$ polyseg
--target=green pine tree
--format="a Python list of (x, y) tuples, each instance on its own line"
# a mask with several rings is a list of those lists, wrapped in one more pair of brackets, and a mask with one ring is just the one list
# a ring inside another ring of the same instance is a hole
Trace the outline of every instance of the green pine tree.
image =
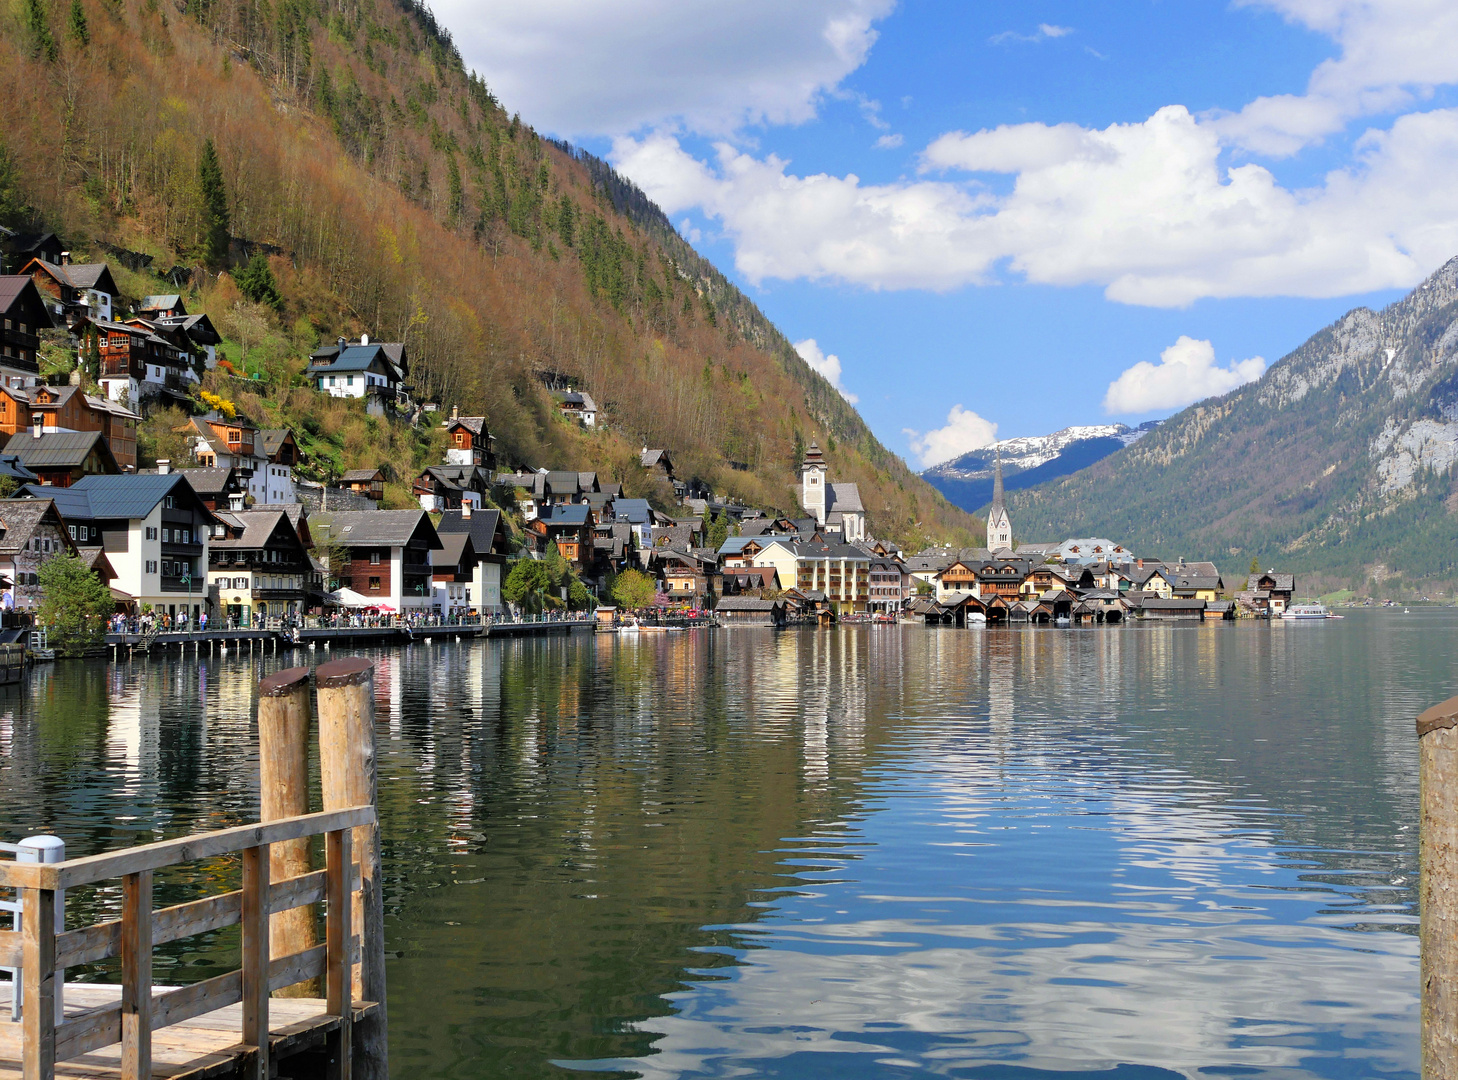
[(72, 0), (68, 22), (68, 35), (73, 42), (84, 49), (89, 43), (89, 27), (85, 11), (81, 0)]
[(30, 53), (33, 58), (53, 62), (59, 57), (58, 45), (49, 25), (43, 0), (24, 0), (22, 8), (22, 21), (30, 40)]
[(203, 259), (210, 268), (216, 269), (226, 265), (230, 243), (230, 219), (226, 189), (218, 156), (213, 142), (210, 137), (204, 143), (199, 164), (199, 188), (202, 206), (203, 232)]
[(278, 310), (282, 308), (283, 298), (266, 256), (261, 252), (256, 252), (245, 267), (237, 274), (236, 281), (239, 288), (246, 298), (256, 303)]

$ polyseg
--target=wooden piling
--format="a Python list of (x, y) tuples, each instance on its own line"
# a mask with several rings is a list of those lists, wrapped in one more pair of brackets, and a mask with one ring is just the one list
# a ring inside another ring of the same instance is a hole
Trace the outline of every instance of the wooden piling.
[(1420, 881), (1419, 888), (1421, 972), (1421, 1074), (1424, 1080), (1458, 1080), (1458, 696), (1423, 712), (1417, 721), (1420, 774)]
[[(308, 667), (279, 670), (259, 683), (258, 723), (260, 746), (260, 822), (308, 814), (308, 744), (312, 711)], [(315, 906), (307, 905), (276, 913), (270, 917), (270, 955), (281, 958), (308, 950), (317, 944), (317, 922)], [(270, 879), (283, 880), (312, 872), (309, 841), (301, 839), (270, 845)], [(320, 997), (318, 979), (312, 979), (278, 990), (277, 997)]]
[[(316, 669), (323, 804), (326, 811), (364, 805), (377, 806), (377, 761), (372, 662), (356, 657), (329, 662)], [(361, 886), (354, 898), (351, 924), (361, 938), (360, 966), (352, 981), (352, 999), (379, 1003), (377, 1012), (353, 1028), (354, 1076), (363, 1080), (386, 1080), (388, 1073), (381, 854), (378, 824), (355, 828), (351, 845), (359, 861)]]

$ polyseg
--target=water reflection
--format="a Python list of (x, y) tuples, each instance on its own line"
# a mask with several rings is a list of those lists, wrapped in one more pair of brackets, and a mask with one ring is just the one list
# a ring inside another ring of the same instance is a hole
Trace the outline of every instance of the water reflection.
[[(1176, 627), (1089, 631), (961, 631), (879, 626), (806, 633), (724, 632), (446, 644), (375, 653), (388, 883), (392, 1053), (401, 1076), (519, 1077), (605, 1069), (655, 1076), (738, 1075), (1018, 1075), (1415, 1075), (1415, 755), (1411, 716), (1448, 693), (1458, 669), (1458, 619), (1433, 612), (1401, 621), (1369, 614), (1332, 627)], [(262, 673), (296, 660), (244, 656), (41, 670), (23, 693), (0, 691), (0, 834), (54, 829), (81, 852), (250, 819), (257, 806), (253, 687)], [(163, 953), (169, 981), (207, 977), (234, 945), (223, 935)], [(195, 878), (164, 883), (180, 899)], [(113, 895), (78, 899), (104, 912)], [(226, 880), (227, 863), (202, 872)]]

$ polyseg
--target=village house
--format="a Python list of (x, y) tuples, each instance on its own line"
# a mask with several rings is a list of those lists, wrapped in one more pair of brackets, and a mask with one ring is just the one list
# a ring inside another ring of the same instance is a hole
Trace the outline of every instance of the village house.
[(27, 275), (0, 276), (0, 384), (8, 388), (26, 388), (37, 384), (39, 371), (38, 362), (39, 334), (42, 329), (50, 329), (53, 324), (43, 298), (31, 277)]
[(777, 570), (771, 566), (758, 567), (741, 565), (721, 567), (719, 593), (722, 597), (739, 596), (763, 597), (765, 593), (777, 593), (782, 590)]
[(306, 609), (306, 591), (312, 571), (309, 556), (294, 523), (280, 508), (218, 512), (209, 546), (208, 581), (220, 614), (236, 627), (262, 626), (267, 619), (302, 615)]
[(1022, 585), (1033, 568), (1028, 560), (1015, 557), (1007, 558), (992, 557), (973, 566), (977, 584), (975, 595), (984, 600), (994, 597), (1000, 598), (1010, 605), (1021, 599)]
[(78, 387), (69, 385), (56, 387), (39, 385), (26, 389), (0, 385), (0, 446), (9, 438), (30, 432), (38, 420), (43, 432), (82, 432), (93, 431), (101, 433), (118, 465), (125, 472), (136, 468), (136, 427), (141, 417), (115, 401), (86, 395)]
[(1295, 574), (1278, 573), (1273, 570), (1248, 575), (1245, 591), (1236, 595), (1238, 605), (1252, 614), (1264, 616), (1280, 616), (1292, 605), (1295, 589)]
[(123, 601), (138, 606), (147, 605), (174, 618), (185, 615), (194, 622), (208, 601), (206, 575), (209, 537), (216, 519), (180, 474), (86, 475), (65, 490), (28, 484), (17, 494), (38, 498), (54, 498), (65, 523), (88, 529), (87, 546), (94, 546), (98, 540), (115, 572), (113, 587)]
[(23, 466), (37, 476), (41, 484), (67, 488), (87, 476), (115, 475), (122, 472), (103, 435), (96, 431), (77, 432), (71, 431), (43, 432), (36, 422), (29, 431), (10, 438), (5, 448), (6, 454), (16, 457)]
[(1163, 564), (1145, 585), (1146, 590), (1153, 591), (1163, 598), (1184, 599), (1197, 599), (1208, 602), (1218, 600), (1224, 587), (1222, 578), (1212, 562), (1187, 563), (1181, 557), (1176, 564)]
[(493, 444), (496, 438), (490, 434), (485, 417), (464, 417), (459, 415), (458, 407), (452, 406), (451, 418), (442, 423), (448, 442), (445, 458), (446, 465), (474, 466), (489, 470), (495, 470), (496, 460)]
[(228, 511), (240, 511), (246, 509), (247, 484), (244, 478), (240, 477), (235, 468), (183, 468), (173, 469), (170, 461), (164, 459), (159, 461), (157, 470), (145, 470), (162, 474), (173, 472), (186, 478), (193, 491), (211, 512)]
[(197, 380), (187, 348), (161, 334), (145, 320), (117, 322), (98, 319), (90, 322), (96, 333), (100, 364), (99, 382), (110, 400), (131, 404), (159, 396), (171, 398), (184, 406), (191, 406), (190, 388)]
[(558, 391), (553, 395), (560, 413), (565, 417), (578, 421), (585, 427), (592, 428), (596, 426), (598, 409), (596, 404), (590, 395), (584, 392), (572, 392), (570, 388), (566, 391)]
[(320, 392), (336, 397), (366, 399), (367, 412), (381, 416), (386, 409), (399, 409), (407, 404), (405, 381), (410, 371), (404, 344), (371, 342), (367, 334), (357, 343), (351, 343), (342, 337), (333, 345), (314, 351), (305, 373)]
[(868, 608), (872, 611), (891, 613), (899, 612), (912, 593), (912, 581), (903, 563), (898, 559), (878, 556), (873, 548), (869, 571), (869, 593)]
[(443, 545), (454, 535), (464, 533), (470, 536), (475, 563), (466, 582), (464, 599), (467, 610), (478, 614), (495, 614), (502, 610), (501, 587), (504, 569), (510, 552), (510, 542), (506, 524), (499, 510), (471, 510), (464, 508), (443, 513), (436, 527)]
[(787, 618), (785, 601), (780, 599), (770, 600), (738, 596), (721, 599), (715, 609), (715, 615), (724, 626), (777, 627), (785, 625)]
[(283, 428), (263, 433), (243, 417), (228, 417), (215, 412), (190, 420), (194, 457), (203, 468), (234, 468), (255, 505), (282, 505), (297, 502), (297, 496), (292, 461), (298, 460), (298, 449), (291, 432)]
[(0, 500), (0, 610), (30, 611), (39, 605), (41, 598), (38, 575), (41, 563), (55, 554), (76, 551), (76, 547), (53, 500), (46, 498)]
[(973, 564), (957, 559), (940, 571), (933, 575), (932, 581), (936, 591), (935, 596), (939, 602), (947, 600), (949, 596), (965, 594), (978, 595), (978, 570)]
[(412, 492), (424, 511), (435, 513), (449, 509), (459, 509), (467, 505), (482, 507), (490, 487), (490, 472), (475, 465), (442, 465), (428, 467), (413, 481)]
[(672, 483), (674, 479), (674, 468), (669, 451), (665, 449), (650, 449), (644, 445), (640, 455), (640, 464), (653, 475)]
[(427, 513), (419, 510), (373, 510), (318, 513), (309, 520), (316, 547), (337, 544), (346, 551), (344, 566), (329, 569), (341, 586), (378, 601), (378, 606), (398, 612), (408, 609), (428, 610), (433, 607), (432, 552), (444, 549)]
[(384, 499), (385, 478), (381, 469), (357, 469), (346, 471), (340, 478), (339, 483), (340, 487), (366, 497), (377, 503)]
[(847, 544), (819, 547), (814, 545), (798, 544), (796, 548), (795, 584), (803, 592), (822, 591), (840, 614), (867, 612), (870, 598), (869, 581), (871, 556), (860, 548)]
[(159, 335), (177, 341), (179, 336), (192, 346), (192, 351), (202, 357), (206, 370), (213, 370), (217, 364), (217, 346), (223, 341), (206, 314), (182, 315), (149, 317), (148, 321), (156, 328)]
[(591, 508), (584, 504), (571, 505), (563, 504), (541, 508), (537, 517), (528, 527), (547, 544), (555, 544), (558, 551), (568, 562), (579, 567), (591, 561), (593, 549), (593, 522)]
[(73, 327), (86, 320), (112, 321), (115, 299), (120, 293), (106, 263), (71, 264), (69, 252), (62, 252), (59, 265), (40, 258), (33, 258), (20, 272), (31, 277), (47, 301), (47, 306), (55, 318), (63, 320)]
[(454, 616), (467, 614), (472, 606), (472, 585), (477, 559), (470, 532), (439, 533), (442, 548), (432, 554), (433, 607), (437, 614)]
[(9, 233), (0, 227), (0, 272), (14, 274), (34, 259), (39, 258), (54, 264), (60, 264), (66, 246), (53, 232), (35, 233)]

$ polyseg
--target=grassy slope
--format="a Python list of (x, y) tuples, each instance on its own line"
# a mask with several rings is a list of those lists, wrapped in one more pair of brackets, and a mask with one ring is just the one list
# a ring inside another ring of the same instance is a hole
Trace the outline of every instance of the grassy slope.
[[(82, 0), (91, 33), (86, 46), (66, 37), (67, 4), (41, 0), (60, 50), (54, 60), (32, 54), (33, 37), (14, 12), (0, 39), (0, 58), (14, 91), (0, 99), (0, 130), (15, 160), (30, 221), (57, 230), (81, 253), (109, 243), (155, 255), (154, 269), (196, 261), (202, 235), (196, 159), (206, 136), (217, 143), (232, 204), (232, 234), (271, 252), (287, 303), (278, 315), (243, 303), (227, 277), (198, 276), (191, 304), (213, 316), (247, 366), (268, 376), (261, 394), (219, 386), (266, 423), (297, 422), (344, 467), (387, 459), (403, 469), (428, 459), (436, 448), (288, 390), (307, 348), (342, 333), (408, 341), (421, 393), (488, 417), (508, 463), (597, 469), (637, 485), (635, 452), (643, 443), (674, 449), (679, 468), (746, 502), (793, 511), (798, 448), (815, 436), (826, 446), (835, 479), (859, 481), (874, 531), (907, 544), (974, 541), (982, 530), (886, 451), (831, 386), (807, 367), (757, 309), (673, 232), (655, 206), (600, 163), (543, 140), (500, 108), (426, 16), (381, 1), (261, 4), (228, 0), (190, 5), (188, 15), (155, 0)], [(558, 419), (532, 371), (564, 371), (601, 402), (611, 431), (592, 435)], [(122, 288), (137, 295), (159, 288), (160, 278), (128, 273)]]

